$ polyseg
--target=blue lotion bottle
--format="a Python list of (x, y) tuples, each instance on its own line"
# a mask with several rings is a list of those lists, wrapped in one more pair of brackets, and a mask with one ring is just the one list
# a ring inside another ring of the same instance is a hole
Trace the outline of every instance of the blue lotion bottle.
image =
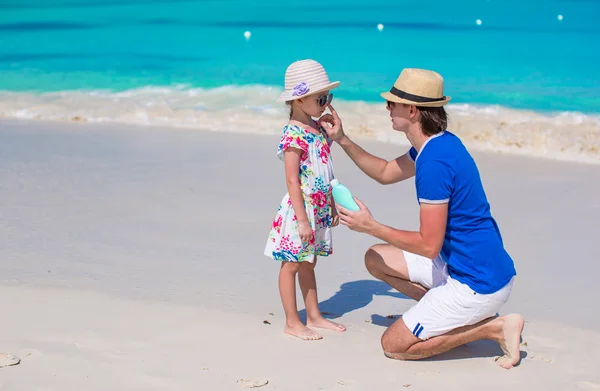
[(335, 202), (343, 207), (352, 211), (359, 211), (360, 209), (351, 193), (348, 188), (341, 184), (339, 182), (337, 179), (332, 179), (330, 183), (332, 187), (332, 194)]

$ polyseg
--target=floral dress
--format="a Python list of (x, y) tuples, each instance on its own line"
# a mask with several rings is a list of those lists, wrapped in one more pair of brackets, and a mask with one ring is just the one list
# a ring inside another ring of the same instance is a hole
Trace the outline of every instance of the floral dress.
[(305, 209), (308, 217), (308, 221), (313, 231), (313, 240), (309, 243), (303, 243), (299, 235), (299, 224), (288, 193), (284, 196), (273, 221), (265, 249), (265, 255), (279, 261), (300, 262), (306, 261), (313, 262), (316, 256), (327, 256), (332, 254), (332, 241), (331, 234), (332, 212), (331, 208), (332, 198), (330, 181), (334, 178), (333, 167), (330, 150), (331, 140), (321, 134), (316, 135), (303, 128), (296, 125), (287, 125), (283, 130), (283, 134), (277, 152), (279, 159), (284, 160), (284, 150), (293, 147), (302, 150), (299, 171), (300, 185), (304, 200)]

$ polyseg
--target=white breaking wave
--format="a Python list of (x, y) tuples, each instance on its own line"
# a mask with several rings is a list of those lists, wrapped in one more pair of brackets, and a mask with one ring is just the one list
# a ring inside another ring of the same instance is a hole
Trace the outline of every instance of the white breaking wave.
[[(275, 87), (259, 86), (229, 86), (210, 89), (189, 88), (182, 85), (174, 87), (147, 87), (120, 92), (100, 91), (68, 91), (36, 94), (30, 93), (0, 92), (0, 117), (47, 120), (97, 122), (194, 128), (224, 132), (279, 134), (287, 120), (288, 110), (286, 106), (276, 101), (281, 91)], [(458, 135), (467, 146), (482, 150), (503, 152), (555, 159), (600, 164), (600, 115), (586, 115), (574, 112), (547, 114), (531, 111), (510, 109), (499, 106), (480, 106), (464, 104), (451, 104), (446, 107), (450, 117), (449, 130)], [(341, 116), (347, 133), (351, 135), (382, 141), (408, 145), (406, 138), (391, 129), (390, 117), (383, 103), (370, 103), (359, 101), (342, 101), (334, 99), (333, 105)]]

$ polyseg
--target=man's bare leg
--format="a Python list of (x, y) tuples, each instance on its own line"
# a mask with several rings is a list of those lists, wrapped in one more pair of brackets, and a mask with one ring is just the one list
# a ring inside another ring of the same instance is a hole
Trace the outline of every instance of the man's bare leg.
[[(520, 358), (520, 338), (524, 323), (522, 315), (512, 314), (506, 316), (490, 318), (474, 325), (462, 327), (440, 336), (423, 341), (413, 335), (401, 319), (392, 324), (382, 336), (382, 346), (387, 357), (405, 360), (416, 360), (433, 356), (474, 341), (484, 339), (494, 340), (499, 343), (504, 353), (496, 362), (503, 368), (509, 369), (518, 363)], [(379, 244), (370, 248), (365, 255), (365, 264), (369, 272), (375, 277), (387, 283), (395, 289), (418, 301), (424, 296), (428, 289), (409, 280), (408, 269), (403, 251), (388, 244)]]
[(511, 314), (505, 316), (489, 318), (473, 325), (461, 327), (442, 335), (423, 341), (413, 335), (401, 319), (392, 324), (384, 333), (381, 342), (385, 355), (391, 358), (403, 360), (416, 360), (434, 356), (471, 342), (484, 339), (492, 340), (499, 343), (505, 355), (496, 360), (497, 364), (506, 369), (510, 369), (520, 361), (520, 339), (524, 324), (524, 318), (518, 314)]
[(418, 301), (424, 296), (428, 289), (419, 284), (411, 282), (409, 278), (408, 268), (406, 262), (403, 251), (388, 244), (377, 244), (368, 249), (365, 255), (365, 265), (370, 274), (376, 278), (385, 282), (398, 291)]

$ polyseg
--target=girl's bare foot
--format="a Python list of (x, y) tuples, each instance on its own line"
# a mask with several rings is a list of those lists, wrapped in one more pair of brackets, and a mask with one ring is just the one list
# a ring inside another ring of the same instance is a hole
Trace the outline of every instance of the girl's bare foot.
[(286, 325), (283, 331), (287, 334), (294, 336), (303, 340), (318, 340), (322, 339), (322, 336), (300, 323), (300, 324), (292, 326)]
[(327, 329), (335, 331), (342, 332), (346, 330), (345, 326), (328, 320), (321, 316), (315, 318), (311, 318), (307, 319), (307, 326), (311, 327)]
[(497, 364), (503, 368), (510, 369), (520, 361), (520, 339), (522, 331), (524, 327), (524, 319), (521, 315), (515, 314), (511, 314), (503, 317), (504, 322), (502, 329), (502, 336), (499, 342), (504, 354), (505, 355), (496, 359)]

